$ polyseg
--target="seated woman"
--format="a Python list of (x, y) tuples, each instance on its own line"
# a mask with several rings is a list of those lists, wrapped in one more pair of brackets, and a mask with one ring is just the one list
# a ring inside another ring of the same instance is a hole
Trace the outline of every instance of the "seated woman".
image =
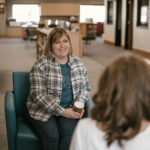
[(82, 119), (78, 124), (75, 130), (72, 140), (70, 150), (150, 150), (150, 66), (141, 58), (132, 54), (128, 53), (120, 56), (107, 65), (102, 74), (99, 81), (97, 93), (93, 96), (94, 106), (91, 112), (93, 118)]
[(71, 106), (74, 102), (79, 101), (85, 104), (90, 98), (90, 89), (87, 74), (87, 70), (82, 61), (78, 58), (72, 55), (72, 48), (70, 38), (66, 31), (61, 28), (54, 28), (50, 33), (47, 40), (47, 44), (45, 49), (45, 53), (34, 65), (31, 70), (30, 75), (30, 93), (28, 97), (27, 104), (27, 109), (25, 115), (29, 123), (40, 139), (42, 144), (42, 150), (68, 150), (69, 148), (71, 138), (75, 127), (79, 119), (83, 117), (84, 113), (84, 108), (81, 113), (75, 112)]

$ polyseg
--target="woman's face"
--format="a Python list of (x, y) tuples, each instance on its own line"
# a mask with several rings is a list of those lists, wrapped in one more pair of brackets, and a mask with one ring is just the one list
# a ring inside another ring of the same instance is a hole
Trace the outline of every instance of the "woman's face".
[(70, 44), (68, 39), (64, 34), (60, 39), (56, 40), (52, 45), (52, 49), (56, 60), (60, 63), (67, 63), (68, 61), (68, 56), (70, 49)]

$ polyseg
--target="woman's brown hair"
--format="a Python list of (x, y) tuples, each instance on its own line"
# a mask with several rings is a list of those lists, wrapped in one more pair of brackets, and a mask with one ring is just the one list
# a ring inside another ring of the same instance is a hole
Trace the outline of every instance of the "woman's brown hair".
[(70, 45), (70, 50), (69, 55), (72, 55), (72, 46), (69, 35), (68, 34), (63, 28), (54, 28), (50, 33), (48, 36), (47, 42), (45, 48), (45, 56), (47, 56), (51, 58), (53, 53), (51, 52), (53, 52), (52, 48), (52, 44), (58, 40), (63, 36), (66, 36), (68, 38)]
[(92, 110), (92, 118), (98, 122), (101, 122), (104, 131), (106, 136), (105, 137), (107, 141), (107, 145), (110, 146), (115, 140), (118, 141), (119, 145), (122, 146), (122, 140), (125, 139), (125, 140), (133, 138), (139, 131), (141, 126), (141, 121), (144, 120), (150, 121), (150, 69), (148, 64), (144, 60), (144, 59), (129, 53), (122, 55), (118, 57), (109, 64), (106, 67), (100, 78), (98, 86), (98, 90), (94, 96), (93, 95), (94, 106)]

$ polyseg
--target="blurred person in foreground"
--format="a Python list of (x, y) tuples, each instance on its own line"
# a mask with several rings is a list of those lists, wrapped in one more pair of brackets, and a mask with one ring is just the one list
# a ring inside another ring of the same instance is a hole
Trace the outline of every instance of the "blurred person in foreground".
[(50, 33), (48, 37), (44, 55), (35, 63), (30, 72), (30, 93), (28, 97), (26, 105), (27, 107), (25, 114), (26, 119), (32, 128), (39, 138), (42, 144), (42, 150), (68, 150), (69, 148), (71, 138), (75, 127), (79, 119), (83, 117), (86, 113), (85, 108), (79, 113), (74, 111), (72, 107), (73, 103), (78, 101), (85, 104), (90, 98), (90, 89), (87, 74), (87, 70), (82, 61), (78, 58), (72, 55), (72, 47), (69, 35), (64, 29), (60, 28), (54, 28)]
[(96, 93), (93, 97), (94, 106), (91, 112), (92, 118), (82, 119), (78, 124), (75, 130), (72, 140), (70, 150), (150, 150), (150, 68), (148, 64), (144, 60), (144, 59), (129, 53), (125, 53), (115, 59), (109, 64), (105, 68), (99, 80), (98, 89)]

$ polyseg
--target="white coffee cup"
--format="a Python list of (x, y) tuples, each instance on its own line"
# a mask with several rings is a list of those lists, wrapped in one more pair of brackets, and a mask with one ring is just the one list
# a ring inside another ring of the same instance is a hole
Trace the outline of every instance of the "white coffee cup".
[(73, 106), (73, 110), (77, 112), (81, 113), (84, 108), (84, 103), (80, 101), (75, 101)]

